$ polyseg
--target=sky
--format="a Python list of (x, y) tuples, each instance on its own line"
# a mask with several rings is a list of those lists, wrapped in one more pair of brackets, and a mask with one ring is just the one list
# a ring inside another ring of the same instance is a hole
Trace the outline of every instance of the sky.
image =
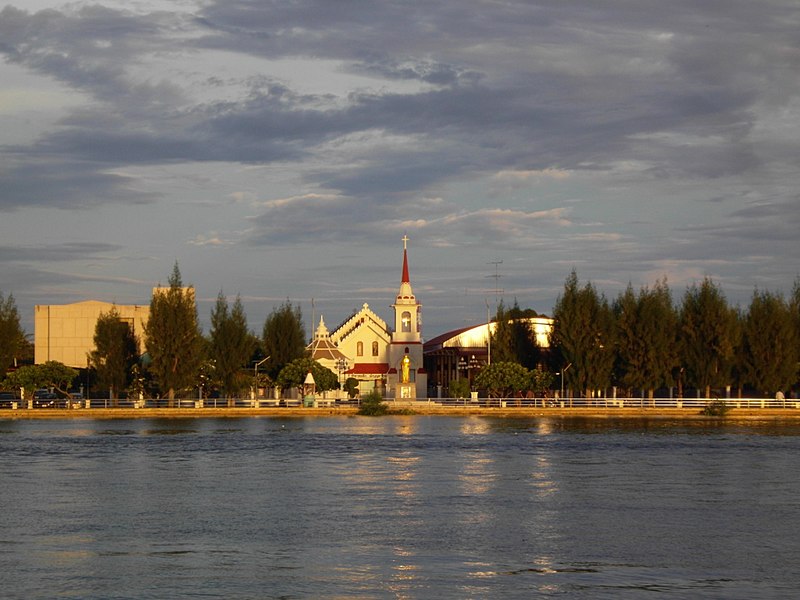
[(690, 285), (710, 276), (732, 304), (747, 305), (755, 289), (789, 293), (800, 271), (800, 11), (797, 0), (604, 0), (431, 0), (420, 2), (345, 0), (107, 0), (67, 3), (44, 0), (14, 0), (0, 7), (0, 292), (14, 295), (26, 332), (33, 334), (33, 306), (95, 299), (120, 304), (148, 304), (152, 287), (166, 283), (177, 260), (184, 283), (194, 285), (205, 332), (216, 296), (241, 297), (251, 329), (259, 333), (268, 314), (287, 299), (301, 307), (309, 334), (321, 314), (332, 327), (366, 303), (388, 322), (401, 277), (403, 236), (407, 234), (411, 282), (425, 314), (424, 337), (482, 322), (499, 299), (549, 315), (571, 271), (613, 300), (629, 283), (637, 289), (665, 278), (678, 301)]

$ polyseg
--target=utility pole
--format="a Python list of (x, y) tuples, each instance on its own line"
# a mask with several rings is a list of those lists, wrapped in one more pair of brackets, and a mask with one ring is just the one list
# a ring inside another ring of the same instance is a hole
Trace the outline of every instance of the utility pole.
[(488, 299), (486, 299), (487, 315), (487, 365), (491, 365), (491, 345), (490, 310), (489, 306)]
[(495, 274), (486, 276), (495, 279), (494, 294), (495, 292), (495, 305), (496, 309), (499, 300), (499, 296), (504, 290), (499, 288), (499, 279), (503, 276), (499, 274), (499, 265), (503, 263), (502, 259), (498, 261), (491, 261), (486, 264), (493, 264), (495, 267)]

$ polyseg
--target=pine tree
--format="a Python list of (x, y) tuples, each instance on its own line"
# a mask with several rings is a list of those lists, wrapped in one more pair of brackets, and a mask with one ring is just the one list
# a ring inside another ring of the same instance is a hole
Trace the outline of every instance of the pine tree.
[(202, 359), (202, 338), (198, 323), (193, 286), (184, 288), (176, 261), (168, 288), (156, 290), (151, 300), (150, 313), (145, 329), (147, 350), (150, 360), (149, 368), (156, 378), (162, 390), (168, 392), (169, 406), (173, 405), (176, 391), (187, 390), (194, 386)]
[(305, 339), (305, 333), (302, 323), (302, 314), (299, 306), (294, 306), (287, 300), (267, 317), (263, 330), (264, 353), (269, 357), (266, 370), (271, 379), (275, 380), (284, 366), (296, 359), (305, 357), (307, 353)]
[(736, 319), (735, 311), (729, 307), (722, 291), (709, 278), (705, 278), (699, 289), (695, 284), (688, 288), (684, 296), (680, 314), (680, 344), (681, 360), (686, 369), (690, 382), (698, 388), (705, 391), (706, 397), (710, 397), (711, 388), (727, 384), (730, 380), (735, 354), (737, 340)]
[(515, 362), (532, 369), (538, 365), (541, 353), (534, 334), (528, 322), (529, 317), (537, 315), (530, 309), (522, 311), (516, 300), (511, 308), (506, 309), (502, 300), (497, 308), (494, 331), (491, 335), (492, 362)]
[(24, 330), (21, 328), (18, 310), (12, 293), (6, 299), (0, 292), (0, 380), (9, 367), (13, 366), (15, 360), (23, 350), (26, 342)]
[(506, 310), (502, 300), (497, 307), (495, 321), (494, 331), (490, 333), (491, 339), (492, 362), (518, 362), (515, 347), (514, 333), (512, 328), (512, 324)]
[(762, 393), (771, 395), (778, 391), (787, 390), (796, 381), (798, 354), (797, 348), (798, 342), (790, 306), (781, 295), (755, 291), (743, 323), (743, 368), (744, 379), (757, 390)]
[(246, 315), (239, 295), (230, 309), (225, 295), (220, 291), (215, 305), (211, 312), (210, 355), (214, 362), (216, 378), (221, 382), (226, 395), (229, 399), (240, 393), (246, 384), (242, 375), (242, 369), (248, 366), (248, 362), (254, 350), (254, 339), (248, 329)]
[(645, 341), (641, 338), (639, 328), (639, 302), (630, 283), (624, 292), (617, 299), (614, 304), (616, 320), (618, 348), (617, 375), (619, 381), (624, 387), (631, 388), (631, 393), (637, 388), (644, 388), (646, 379), (644, 374), (645, 354)]
[(613, 312), (604, 296), (598, 292), (590, 282), (580, 289), (576, 272), (573, 270), (565, 282), (564, 292), (558, 299), (554, 308), (554, 326), (551, 336), (551, 344), (556, 350), (562, 363), (560, 368), (565, 370), (565, 379), (573, 389), (583, 390), (588, 398), (593, 390), (606, 389), (610, 384), (614, 361), (614, 319)]
[[(800, 276), (798, 276), (795, 281), (789, 303), (789, 307), (794, 326), (794, 333), (798, 346), (800, 346)], [(794, 377), (793, 384), (797, 384), (800, 373), (800, 348), (797, 349), (798, 354)]]
[(138, 343), (134, 335), (130, 324), (120, 319), (120, 315), (115, 306), (107, 313), (101, 314), (96, 323), (94, 338), (95, 349), (89, 354), (89, 362), (96, 372), (98, 385), (102, 388), (109, 389), (112, 401), (116, 404), (119, 392), (125, 389), (130, 379), (131, 370), (137, 360), (138, 350)]
[(636, 297), (630, 285), (615, 303), (619, 376), (623, 385), (648, 391), (648, 398), (653, 398), (655, 389), (670, 383), (672, 370), (677, 360), (676, 342), (677, 328), (677, 314), (673, 305), (669, 289), (665, 282), (660, 281), (651, 289), (647, 287), (642, 288)]

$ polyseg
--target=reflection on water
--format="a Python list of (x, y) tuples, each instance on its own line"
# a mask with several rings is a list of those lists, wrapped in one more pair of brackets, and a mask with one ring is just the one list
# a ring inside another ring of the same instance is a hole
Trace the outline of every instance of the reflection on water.
[(660, 419), (526, 419), (475, 417), (319, 418), (315, 419), (0, 421), (0, 559), (4, 598), (153, 598), (199, 596), (214, 598), (473, 598), (518, 597), (639, 598), (644, 592), (663, 596), (722, 598), (791, 597), (800, 582), (793, 564), (800, 546), (800, 483), (793, 475), (800, 449), (800, 425), (767, 421), (679, 421)]
[(557, 483), (550, 475), (551, 465), (547, 456), (538, 456), (533, 459), (533, 469), (531, 473), (532, 485), (535, 491), (536, 496), (541, 498), (555, 494), (558, 490)]
[(485, 495), (491, 490), (495, 479), (494, 462), (491, 457), (476, 453), (467, 457), (467, 458), (461, 465), (461, 471), (459, 474), (459, 479), (463, 496), (472, 499)]

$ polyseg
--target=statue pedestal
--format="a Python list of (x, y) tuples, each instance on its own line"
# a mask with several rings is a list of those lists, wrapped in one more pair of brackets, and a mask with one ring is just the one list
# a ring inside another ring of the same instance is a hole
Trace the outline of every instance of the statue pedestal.
[(416, 388), (415, 384), (407, 383), (400, 383), (397, 387), (397, 392), (395, 396), (396, 399), (412, 399), (416, 398)]

